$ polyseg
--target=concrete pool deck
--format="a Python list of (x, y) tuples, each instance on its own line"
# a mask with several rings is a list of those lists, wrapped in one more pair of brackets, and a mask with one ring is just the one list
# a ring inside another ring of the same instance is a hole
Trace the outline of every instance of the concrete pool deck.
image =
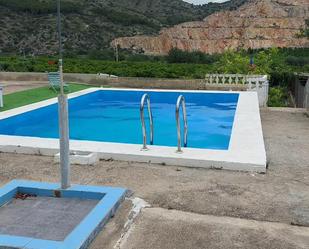
[[(260, 117), (258, 97), (256, 92), (232, 92), (240, 94), (239, 96), (228, 150), (201, 149), (193, 148), (183, 148), (183, 153), (176, 153), (176, 147), (166, 146), (148, 146), (149, 150), (141, 150), (142, 144), (131, 144), (75, 140), (71, 140), (70, 147), (71, 151), (84, 152), (95, 152), (100, 159), (107, 159), (141, 162), (148, 162), (166, 165), (172, 165), (189, 167), (222, 169), (261, 172), (266, 172), (266, 155)], [(0, 152), (12, 152), (28, 154), (38, 154), (51, 156), (59, 153), (59, 139), (21, 136), (0, 135)], [(191, 93), (221, 93), (228, 94), (228, 92), (220, 91), (167, 90), (147, 89), (90, 88), (89, 88), (81, 91), (69, 94), (70, 99), (75, 98), (98, 91), (131, 91), (164, 92)], [(31, 111), (57, 103), (57, 98), (51, 99), (9, 110), (0, 113), (0, 120)]]
[[(224, 248), (277, 249), (309, 249), (309, 152), (309, 118), (302, 112), (262, 110), (261, 114), (263, 130), (267, 153), (269, 160), (269, 167), (266, 174), (186, 168), (170, 166), (163, 167), (155, 164), (112, 161), (102, 161), (91, 167), (72, 165), (72, 179), (74, 183), (79, 184), (122, 186), (132, 190), (134, 194), (132, 198), (139, 197), (149, 203), (150, 207), (143, 209), (140, 215), (133, 221), (130, 229), (124, 227), (132, 215), (130, 213), (132, 206), (131, 200), (125, 201), (115, 216), (92, 244), (89, 249), (136, 248), (134, 249), (161, 248), (172, 249), (203, 248), (220, 249)], [(22, 178), (32, 180), (54, 182), (59, 179), (59, 170), (52, 157), (0, 153), (0, 186), (16, 178)]]

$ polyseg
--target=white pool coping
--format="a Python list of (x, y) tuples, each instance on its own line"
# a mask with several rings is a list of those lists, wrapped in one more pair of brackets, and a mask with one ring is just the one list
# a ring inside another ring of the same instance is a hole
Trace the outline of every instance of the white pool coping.
[[(166, 165), (233, 170), (260, 172), (266, 172), (266, 155), (261, 122), (260, 115), (258, 97), (257, 92), (231, 92), (234, 93), (239, 93), (239, 98), (232, 131), (229, 150), (218, 150), (187, 148), (183, 148), (183, 154), (176, 153), (176, 147), (158, 146), (150, 146), (148, 151), (141, 151), (142, 145), (88, 141), (70, 140), (70, 147), (71, 151), (91, 152), (97, 152), (100, 159), (109, 159), (140, 162), (148, 162)], [(27, 154), (36, 154), (52, 156), (59, 152), (59, 143), (58, 139), (53, 139), (33, 137), (14, 136), (0, 135), (0, 151)], [(109, 88), (91, 88), (75, 93), (69, 94), (69, 99), (99, 90), (110, 91), (108, 90), (127, 91), (144, 91), (169, 92), (230, 93), (225, 91), (207, 91), (140, 89)], [(53, 104), (57, 102), (57, 98), (51, 99), (10, 110), (0, 113), (0, 120), (49, 105)]]

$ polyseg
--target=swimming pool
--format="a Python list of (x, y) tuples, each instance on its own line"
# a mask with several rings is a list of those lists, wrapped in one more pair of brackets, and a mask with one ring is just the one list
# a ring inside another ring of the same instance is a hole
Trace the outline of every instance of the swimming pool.
[[(70, 147), (72, 151), (89, 152), (94, 152), (98, 154), (99, 158), (143, 162), (148, 162), (171, 165), (266, 172), (266, 156), (259, 111), (258, 97), (256, 92), (187, 91), (175, 90), (109, 89), (91, 88), (69, 95)], [(44, 101), (0, 113), (0, 151), (33, 154), (53, 155), (59, 152), (57, 98)], [(188, 123), (188, 147), (183, 149), (183, 154), (176, 153), (177, 145), (177, 135), (175, 111), (176, 101), (180, 94), (186, 98), (186, 104)], [(154, 126), (154, 145), (149, 145), (149, 125), (146, 105), (145, 112), (149, 150), (145, 151), (141, 150), (143, 142), (139, 108), (141, 99), (145, 92), (150, 96)]]
[[(177, 134), (175, 112), (176, 101), (180, 94), (185, 97), (188, 123), (188, 147), (193, 148), (217, 149), (228, 150), (239, 94), (233, 93), (193, 93), (161, 92), (135, 91), (119, 91), (115, 90), (107, 91), (102, 91), (98, 90), (69, 100), (70, 139), (135, 144), (142, 144), (142, 133), (140, 115), (140, 102), (143, 94), (147, 93), (150, 97), (153, 116), (154, 128), (154, 145), (167, 146), (177, 146)], [(58, 105), (54, 104), (4, 119), (0, 121), (0, 134), (7, 135), (36, 137), (47, 138), (58, 138), (59, 134), (58, 129)], [(145, 108), (146, 122), (148, 124), (147, 108)]]

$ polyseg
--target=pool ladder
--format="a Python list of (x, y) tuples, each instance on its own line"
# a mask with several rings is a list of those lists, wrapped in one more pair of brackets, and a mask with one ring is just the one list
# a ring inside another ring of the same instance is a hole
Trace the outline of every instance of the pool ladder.
[(187, 147), (187, 139), (188, 133), (187, 116), (185, 99), (183, 95), (180, 95), (177, 100), (176, 107), (176, 119), (177, 131), (177, 135), (178, 147), (176, 152), (178, 153), (182, 153), (183, 152), (181, 148), (181, 131), (180, 120), (180, 116), (179, 111), (180, 113), (180, 107), (182, 106), (183, 113), (184, 131), (184, 147)]
[[(142, 150), (148, 150), (147, 143), (147, 136), (145, 120), (144, 111), (145, 103), (146, 105), (147, 102), (150, 127), (150, 144), (153, 145), (154, 132), (153, 125), (153, 117), (151, 107), (150, 98), (148, 94), (144, 94), (142, 97), (140, 105), (140, 115), (142, 127), (143, 139), (143, 145)], [(177, 100), (176, 107), (176, 116), (177, 134), (177, 138), (178, 144), (176, 153), (181, 153), (183, 152), (181, 148), (181, 131), (180, 118), (179, 111), (180, 113), (180, 108), (181, 106), (183, 111), (184, 133), (184, 147), (187, 147), (188, 126), (187, 123), (187, 115), (186, 108), (185, 99), (183, 95), (180, 95)]]
[(147, 143), (147, 137), (145, 121), (144, 112), (144, 106), (147, 101), (149, 119), (150, 127), (150, 144), (153, 145), (153, 135), (154, 131), (153, 126), (153, 117), (152, 113), (151, 108), (150, 98), (148, 94), (144, 94), (142, 97), (140, 105), (140, 114), (142, 126), (143, 140), (143, 145), (142, 150), (148, 150)]

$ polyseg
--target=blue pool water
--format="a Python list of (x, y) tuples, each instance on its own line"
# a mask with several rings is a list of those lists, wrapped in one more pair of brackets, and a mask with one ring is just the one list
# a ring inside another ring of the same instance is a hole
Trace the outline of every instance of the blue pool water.
[[(139, 108), (141, 98), (144, 93), (148, 93), (150, 97), (154, 120), (154, 145), (167, 146), (177, 146), (177, 135), (175, 115), (175, 107), (177, 99), (180, 94), (184, 95), (186, 101), (188, 121), (188, 147), (227, 150), (229, 145), (239, 94), (235, 93), (193, 93), (161, 92), (100, 90), (75, 98), (69, 100), (70, 139), (137, 144), (142, 144), (142, 135)], [(58, 109), (57, 104), (54, 104), (5, 119), (0, 120), (0, 134), (9, 135), (50, 138), (58, 138)], [(148, 120), (147, 108), (145, 108), (145, 116)]]

